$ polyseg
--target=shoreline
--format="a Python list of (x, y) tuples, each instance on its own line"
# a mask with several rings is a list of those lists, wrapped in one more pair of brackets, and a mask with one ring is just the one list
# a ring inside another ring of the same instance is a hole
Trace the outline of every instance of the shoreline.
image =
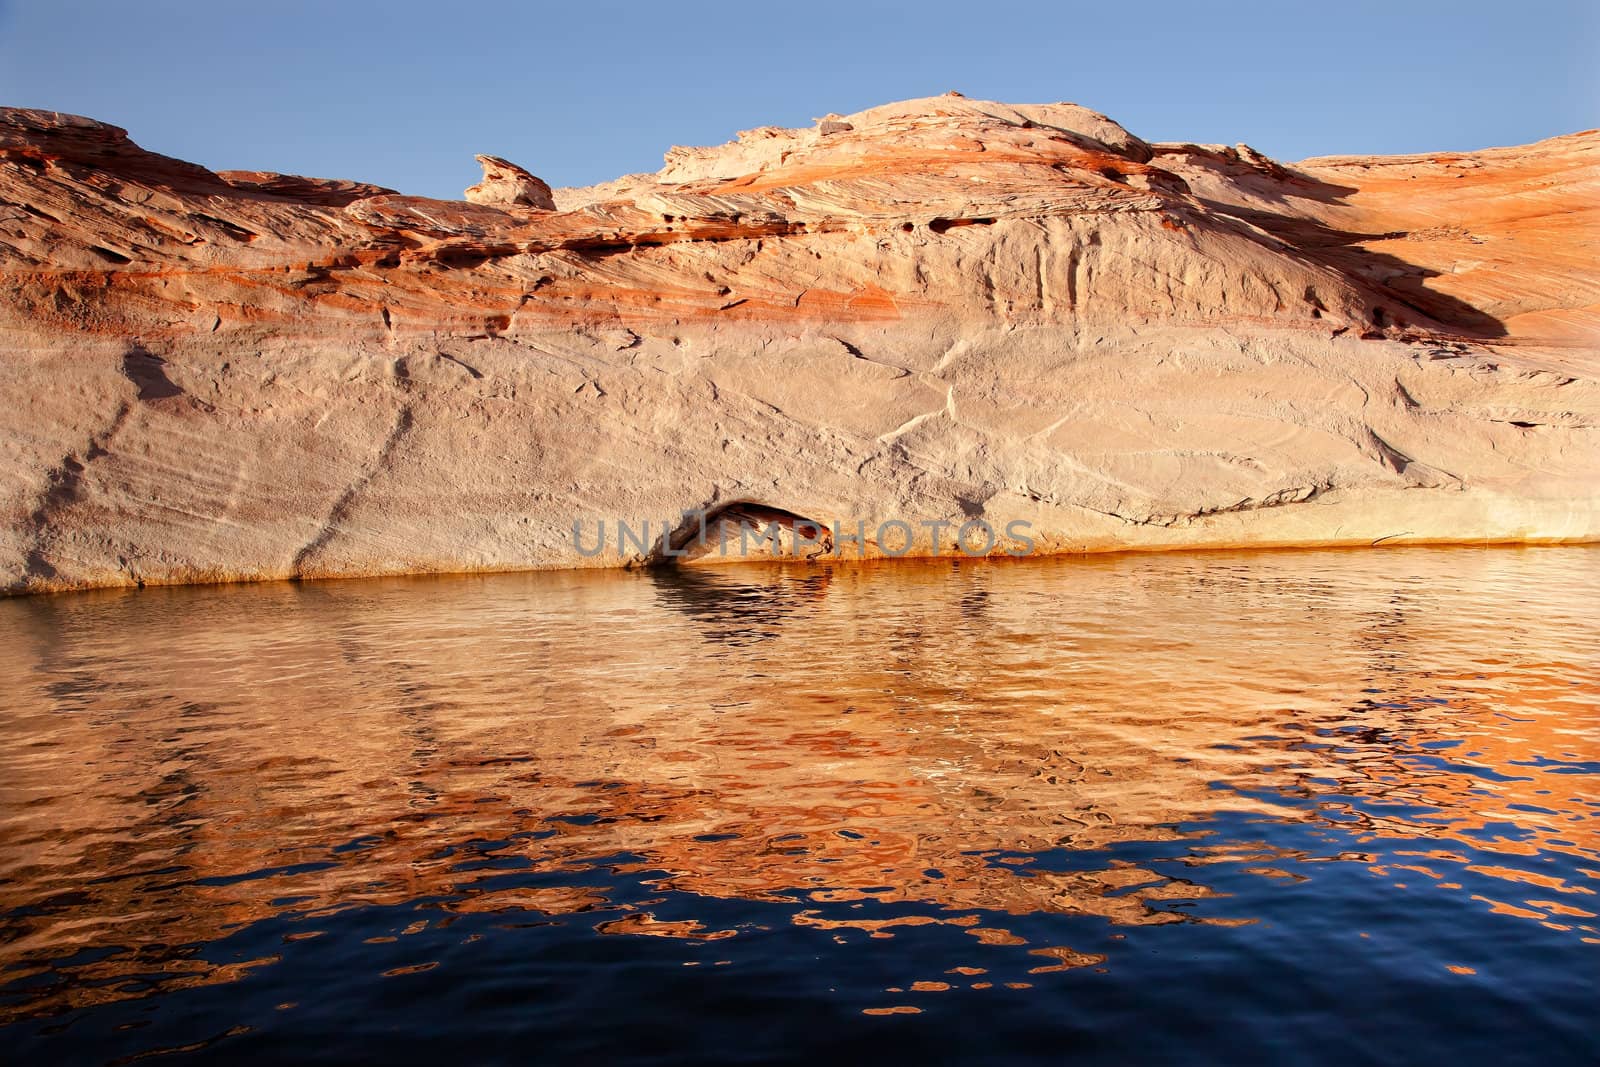
[(408, 570), (309, 576), (266, 576), (189, 580), (150, 580), (50, 588), (0, 591), (0, 601), (166, 590), (420, 580), (488, 578), (522, 575), (636, 575), (644, 572), (734, 574), (745, 570), (796, 569), (816, 571), (838, 567), (863, 568), (906, 566), (921, 567), (952, 563), (1011, 566), (1071, 560), (1099, 560), (1125, 556), (1250, 555), (1319, 552), (1360, 552), (1374, 550), (1527, 550), (1576, 549), (1600, 545), (1600, 535), (1575, 538), (1386, 541), (1377, 545), (1355, 541), (1284, 544), (1218, 544), (1110, 547), (1010, 555), (1000, 552), (979, 556), (952, 553), (865, 557), (826, 557), (810, 560), (768, 556), (714, 564), (653, 561), (619, 565), (583, 565), (561, 564), (456, 570)]

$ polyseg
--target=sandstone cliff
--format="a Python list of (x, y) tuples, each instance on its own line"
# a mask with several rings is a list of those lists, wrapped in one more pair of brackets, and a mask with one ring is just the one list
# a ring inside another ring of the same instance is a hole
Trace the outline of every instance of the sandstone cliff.
[[(657, 556), (696, 534), (681, 513), (795, 515), (867, 536), (835, 548), (848, 557), (900, 549), (874, 543), (886, 519), (913, 526), (912, 554), (952, 553), (956, 524), (1024, 522), (1036, 550), (1593, 540), (1599, 534), (1600, 132), (1478, 153), (1277, 163), (1248, 148), (1146, 143), (1103, 116), (1072, 105), (1009, 106), (950, 95), (824, 118), (811, 130), (755, 129), (718, 148), (672, 149), (661, 172), (555, 192), (512, 162), (488, 156), (472, 202), (423, 199), (360, 183), (207, 169), (142, 151), (118, 128), (58, 113), (0, 109), (0, 587), (21, 591), (151, 583), (621, 564)], [(615, 541), (616, 520), (651, 529), (644, 548)]]

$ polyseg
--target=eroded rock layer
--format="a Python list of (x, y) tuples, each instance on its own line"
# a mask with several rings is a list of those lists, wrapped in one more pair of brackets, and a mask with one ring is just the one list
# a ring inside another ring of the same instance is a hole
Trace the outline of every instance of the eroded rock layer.
[(979, 518), (1001, 533), (993, 552), (1020, 551), (1019, 526), (1037, 552), (1215, 546), (1592, 541), (1600, 530), (1597, 417), (1600, 406), (1600, 133), (1467, 154), (1275, 163), (1248, 148), (1145, 143), (1105, 117), (1072, 105), (1010, 106), (942, 96), (823, 119), (812, 130), (753, 129), (721, 148), (672, 149), (661, 172), (545, 196), (538, 178), (493, 156), (473, 202), (415, 198), (364, 183), (206, 169), (142, 151), (119, 128), (50, 112), (0, 110), (0, 587), (23, 591), (150, 583), (627, 564), (684, 544), (687, 512), (798, 517), (851, 534), (832, 545), (844, 557), (900, 552), (899, 520), (914, 531), (910, 554), (953, 553), (959, 525)]

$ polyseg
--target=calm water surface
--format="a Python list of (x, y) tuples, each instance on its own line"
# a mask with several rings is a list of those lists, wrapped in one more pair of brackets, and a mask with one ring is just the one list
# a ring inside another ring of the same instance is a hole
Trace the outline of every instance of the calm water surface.
[(1169, 556), (329, 583), (96, 594), (0, 601), (0, 1045), (12, 1063), (351, 1061), (708, 1063), (802, 1059), (1066, 1063), (1591, 1064), (1600, 1060), (1600, 692), (1597, 677), (1600, 551), (1460, 549)]

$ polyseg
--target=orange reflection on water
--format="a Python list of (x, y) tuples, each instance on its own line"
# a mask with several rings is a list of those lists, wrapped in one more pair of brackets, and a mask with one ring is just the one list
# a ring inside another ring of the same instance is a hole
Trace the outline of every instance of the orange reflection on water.
[[(788, 923), (827, 938), (893, 939), (938, 926), (962, 931), (971, 948), (936, 974), (907, 974), (898, 989), (988, 970), (984, 953), (1015, 948), (1031, 955), (1016, 979), (1105, 964), (1107, 954), (1027, 941), (1005, 916), (1086, 915), (1120, 926), (1253, 922), (1210, 884), (1224, 867), (1285, 887), (1315, 879), (1323, 865), (1358, 865), (1386, 885), (1470, 896), (1492, 911), (1593, 940), (1600, 851), (1595, 823), (1600, 731), (1590, 606), (1600, 599), (1600, 553), (1568, 549), (1232, 554), (1006, 562), (750, 568), (653, 574), (589, 573), (108, 593), (0, 602), (0, 629), (12, 654), (0, 668), (3, 979), (71, 974), (0, 1011), (28, 1015), (245, 976), (278, 956), (216, 966), (194, 949), (255, 923), (291, 914), (310, 937), (357, 909), (431, 900), (412, 936), (468, 916), (592, 922), (597, 933), (723, 942), (745, 933), (714, 918), (662, 918), (658, 900), (617, 900), (617, 878), (644, 878), (657, 894), (782, 904)], [(1157, 870), (1116, 854), (1125, 845), (1157, 842), (1182, 863)], [(1275, 843), (1268, 826), (1316, 827), (1328, 847)], [(1208, 831), (1221, 812), (1263, 828), (1259, 840)], [(1579, 876), (1543, 876), (1529, 862), (1559, 856), (1583, 860)], [(566, 885), (514, 884), (559, 871)]]

